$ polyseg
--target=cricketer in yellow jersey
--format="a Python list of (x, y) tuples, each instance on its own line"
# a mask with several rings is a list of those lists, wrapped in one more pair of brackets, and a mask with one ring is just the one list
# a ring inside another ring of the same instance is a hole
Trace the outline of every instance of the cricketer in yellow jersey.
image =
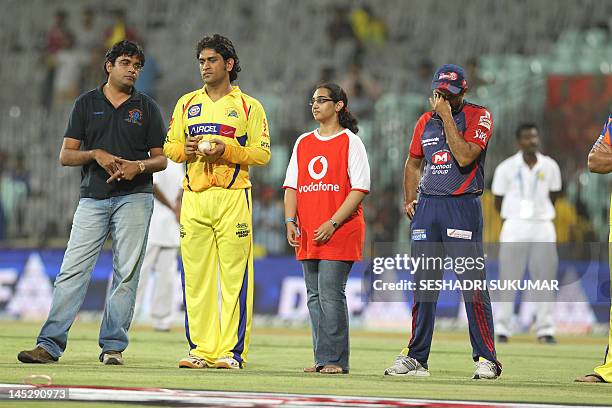
[[(612, 113), (604, 126), (601, 134), (595, 143), (588, 156), (588, 166), (590, 171), (594, 173), (606, 174), (612, 172), (612, 144), (611, 140), (612, 130)], [(587, 382), (612, 383), (612, 307), (611, 305), (610, 316), (610, 330), (605, 357), (602, 365), (598, 366), (594, 369), (594, 373), (576, 378), (576, 382)], [(611, 230), (609, 238), (609, 245), (612, 245), (612, 195), (611, 197), (611, 205), (610, 224)], [(612, 261), (610, 267), (612, 281)], [(612, 283), (610, 289), (612, 299)]]
[[(249, 165), (265, 165), (270, 159), (270, 142), (266, 117), (262, 105), (255, 99), (241, 92), (239, 88), (231, 85), (240, 70), (239, 61), (232, 43), (225, 37), (216, 34), (211, 37), (204, 37), (197, 45), (197, 56), (204, 87), (182, 96), (176, 104), (164, 148), (165, 155), (175, 162), (184, 162), (186, 173), (183, 183), (184, 190), (180, 220), (181, 228), (181, 253), (184, 267), (183, 284), (186, 334), (190, 349), (189, 356), (179, 361), (179, 368), (242, 368), (247, 359), (250, 338), (253, 297), (253, 256), (251, 184), (249, 177)], [(212, 145), (197, 147), (202, 141), (209, 141)]]

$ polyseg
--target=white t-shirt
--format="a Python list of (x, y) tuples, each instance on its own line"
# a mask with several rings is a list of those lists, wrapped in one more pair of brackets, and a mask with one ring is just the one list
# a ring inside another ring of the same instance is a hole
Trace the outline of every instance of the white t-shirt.
[[(173, 211), (155, 198), (153, 212), (149, 231), (148, 244), (152, 245), (168, 247), (178, 247), (180, 243), (179, 226)], [(175, 203), (183, 189), (182, 185), (182, 181), (184, 177), (184, 166), (175, 162), (168, 160), (167, 168), (161, 172), (157, 172), (153, 174), (153, 183), (171, 203)]]
[(555, 210), (550, 198), (550, 192), (557, 192), (561, 190), (562, 182), (560, 169), (555, 159), (536, 152), (537, 161), (531, 170), (523, 159), (523, 155), (521, 151), (500, 163), (495, 171), (492, 184), (492, 193), (496, 196), (504, 196), (501, 211), (501, 217), (506, 220), (511, 219), (520, 219), (534, 221), (551, 221), (555, 216)]

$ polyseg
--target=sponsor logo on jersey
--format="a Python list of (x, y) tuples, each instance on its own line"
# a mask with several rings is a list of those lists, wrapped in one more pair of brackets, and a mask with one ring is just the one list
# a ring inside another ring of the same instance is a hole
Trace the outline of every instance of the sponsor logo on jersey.
[(236, 128), (226, 125), (215, 123), (201, 123), (201, 124), (188, 125), (188, 132), (190, 136), (209, 135), (216, 135), (233, 138), (235, 137)]
[(454, 72), (443, 72), (439, 74), (438, 80), (444, 80), (442, 79), (454, 81), (458, 79), (458, 74)]
[(142, 112), (140, 109), (133, 109), (128, 111), (128, 116), (125, 120), (126, 122), (135, 124), (139, 126), (141, 126), (143, 117)]
[(412, 232), (412, 240), (415, 241), (419, 241), (426, 240), (427, 238), (426, 230), (424, 229), (413, 229)]
[(269, 138), (268, 126), (267, 121), (264, 117), (263, 124), (263, 130), (262, 137), (270, 139)]
[(486, 137), (487, 137), (485, 132), (479, 129), (476, 129), (475, 132), (474, 139), (481, 140), (482, 142), (486, 142)]
[[(319, 180), (323, 178), (326, 174), (328, 169), (328, 162), (325, 156), (316, 156), (309, 162), (308, 167), (308, 171), (311, 177), (315, 180)], [(317, 171), (315, 168), (317, 162), (321, 162), (320, 166), (317, 166), (320, 170)]]
[(432, 154), (432, 163), (437, 165), (440, 164), (444, 164), (448, 163), (451, 159), (451, 155), (450, 151), (446, 150), (440, 150)]
[(472, 236), (472, 231), (457, 229), (447, 229), (447, 236), (453, 238), (463, 239), (467, 240), (471, 240)]
[(200, 116), (201, 112), (201, 105), (203, 104), (199, 103), (201, 104), (196, 104), (188, 108), (188, 119), (195, 117)]
[(238, 223), (236, 226), (236, 236), (240, 238), (243, 238), (248, 237), (249, 233), (249, 228), (248, 223)]
[(484, 112), (486, 113), (482, 116), (480, 116), (478, 124), (480, 126), (482, 126), (489, 130), (491, 129), (492, 122), (490, 113), (487, 111)]
[(312, 182), (307, 185), (298, 187), (298, 192), (301, 193), (317, 192), (321, 191), (326, 192), (338, 192), (340, 188), (339, 184), (324, 183), (320, 180), (318, 183)]
[(433, 138), (423, 139), (422, 142), (422, 146), (425, 147), (434, 145), (438, 144), (439, 140), (439, 137), (435, 137)]

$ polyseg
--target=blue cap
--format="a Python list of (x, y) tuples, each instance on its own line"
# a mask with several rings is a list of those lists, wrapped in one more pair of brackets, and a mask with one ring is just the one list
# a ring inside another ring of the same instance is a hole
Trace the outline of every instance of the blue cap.
[(445, 64), (438, 68), (436, 71), (432, 81), (432, 90), (441, 89), (445, 89), (456, 95), (460, 93), (468, 88), (465, 76), (464, 69), (460, 66), (453, 64)]

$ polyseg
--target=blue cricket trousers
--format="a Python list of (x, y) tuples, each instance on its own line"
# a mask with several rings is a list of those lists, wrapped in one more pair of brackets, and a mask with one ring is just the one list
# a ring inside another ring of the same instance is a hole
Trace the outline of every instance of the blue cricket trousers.
[[(482, 239), (483, 219), (479, 196), (472, 194), (457, 196), (430, 196), (421, 194), (411, 225), (411, 256), (429, 259), (427, 267), (417, 269), (414, 275), (415, 284), (414, 303), (412, 310), (412, 334), (408, 347), (409, 351), (408, 355), (421, 363), (426, 369), (431, 346), (435, 321), (436, 307), (439, 291), (434, 286), (423, 285), (423, 281), (443, 281), (443, 267), (447, 267), (450, 258), (457, 278), (462, 284), (486, 280)], [(491, 303), (488, 291), (485, 287), (462, 291), (469, 324), (469, 332), (472, 349), (472, 356), (475, 362), (482, 357), (497, 364), (501, 373), (501, 365), (497, 359), (494, 342), (494, 332)], [(442, 268), (436, 258), (444, 260)], [(471, 258), (474, 262), (465, 262)], [(479, 256), (482, 262), (478, 262)]]

